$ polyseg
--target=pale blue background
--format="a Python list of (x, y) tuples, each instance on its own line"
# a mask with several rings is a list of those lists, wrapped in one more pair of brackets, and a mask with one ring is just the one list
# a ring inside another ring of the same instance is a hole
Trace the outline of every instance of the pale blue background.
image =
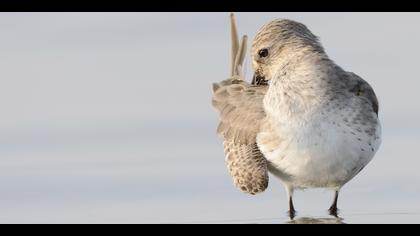
[[(259, 196), (248, 196), (235, 189), (225, 166), (221, 139), (215, 135), (218, 118), (210, 104), (212, 82), (224, 79), (228, 73), (229, 40), (228, 13), (0, 13), (0, 223), (187, 223), (194, 222), (281, 223), (286, 221), (286, 195), (279, 181), (271, 177), (270, 188)], [(339, 204), (345, 221), (351, 223), (419, 222), (420, 205), (419, 136), (420, 126), (419, 93), (420, 13), (237, 13), (240, 34), (246, 33), (252, 38), (261, 25), (274, 18), (287, 18), (303, 22), (320, 38), (329, 56), (345, 69), (355, 72), (370, 82), (381, 102), (380, 116), (383, 126), (383, 145), (367, 168), (343, 189)], [(332, 197), (331, 193), (320, 190), (297, 192), (295, 203), (299, 216), (324, 217)], [(253, 73), (248, 65), (247, 77)]]

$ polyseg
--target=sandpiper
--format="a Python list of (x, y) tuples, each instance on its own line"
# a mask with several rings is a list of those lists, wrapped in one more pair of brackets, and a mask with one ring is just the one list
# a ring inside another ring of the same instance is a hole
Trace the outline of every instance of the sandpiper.
[(247, 44), (246, 36), (239, 42), (234, 14), (231, 18), (232, 57), (230, 77), (222, 82), (213, 84), (214, 95), (212, 101), (213, 107), (220, 113), (220, 123), (217, 131), (224, 138), (224, 150), (228, 168), (236, 186), (244, 192), (252, 194), (263, 192), (268, 186), (268, 172), (279, 178), (288, 192), (289, 216), (292, 220), (296, 216), (292, 198), (295, 189), (316, 188), (326, 188), (334, 191), (334, 200), (329, 210), (330, 215), (337, 217), (337, 200), (340, 189), (369, 163), (380, 146), (381, 140), (381, 126), (378, 117), (378, 100), (371, 86), (356, 74), (346, 71), (334, 63), (327, 55), (318, 38), (303, 24), (288, 19), (276, 19), (264, 25), (259, 31), (253, 41), (251, 51), (252, 64), (255, 72), (252, 82), (245, 81), (242, 70)]

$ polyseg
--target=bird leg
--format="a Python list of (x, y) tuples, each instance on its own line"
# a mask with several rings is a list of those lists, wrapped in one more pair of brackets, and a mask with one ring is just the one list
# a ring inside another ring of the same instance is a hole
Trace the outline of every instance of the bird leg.
[(294, 192), (293, 188), (292, 188), (288, 186), (286, 189), (288, 197), (289, 210), (288, 213), (290, 219), (293, 220), (296, 214), (296, 213), (293, 203), (293, 192)]
[(329, 209), (329, 213), (331, 216), (338, 217), (338, 211), (337, 204), (339, 191), (338, 190), (336, 191), (335, 192), (334, 200), (330, 208)]
[(289, 212), (288, 210), (289, 217), (292, 221), (293, 220), (296, 214), (296, 212), (294, 208), (292, 197), (293, 196), (289, 196)]

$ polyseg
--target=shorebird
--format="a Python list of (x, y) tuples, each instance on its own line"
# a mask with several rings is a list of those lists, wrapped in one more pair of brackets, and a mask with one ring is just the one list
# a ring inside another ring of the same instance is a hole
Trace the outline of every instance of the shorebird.
[(344, 70), (328, 57), (318, 38), (302, 23), (285, 19), (276, 19), (264, 25), (255, 36), (251, 49), (252, 65), (255, 73), (251, 82), (247, 82), (242, 71), (247, 45), (247, 35), (243, 36), (239, 43), (235, 17), (231, 14), (231, 37), (232, 41), (230, 77), (222, 82), (213, 84), (212, 104), (221, 117), (217, 132), (224, 138), (224, 152), (229, 171), (236, 185), (241, 191), (252, 194), (263, 192), (268, 186), (269, 172), (280, 179), (285, 187), (288, 196), (289, 216), (292, 220), (295, 216), (295, 209), (293, 203), (293, 190), (309, 188), (325, 188), (334, 191), (334, 199), (329, 211), (330, 215), (337, 217), (337, 202), (340, 189), (363, 169), (372, 159), (381, 144), (381, 127), (378, 115), (378, 100), (371, 86), (358, 75)]

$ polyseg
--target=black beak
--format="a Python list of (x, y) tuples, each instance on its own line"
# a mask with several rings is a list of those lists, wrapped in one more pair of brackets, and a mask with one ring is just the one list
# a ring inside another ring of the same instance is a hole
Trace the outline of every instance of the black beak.
[(252, 84), (255, 85), (268, 85), (268, 81), (264, 79), (266, 78), (263, 76), (257, 71), (258, 72), (255, 72), (253, 77)]

